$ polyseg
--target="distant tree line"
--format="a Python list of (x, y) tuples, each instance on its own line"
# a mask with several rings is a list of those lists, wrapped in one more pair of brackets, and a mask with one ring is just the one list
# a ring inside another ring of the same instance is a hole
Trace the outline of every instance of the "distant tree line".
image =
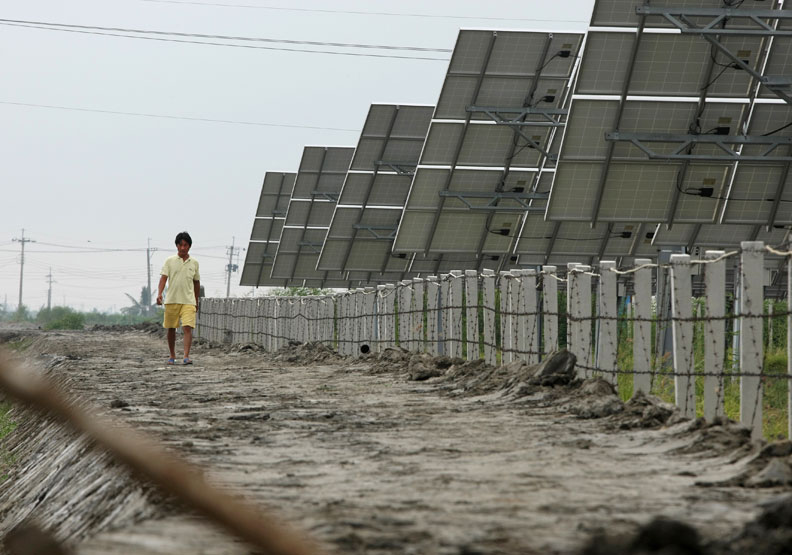
[(89, 312), (82, 312), (66, 306), (42, 307), (36, 312), (31, 311), (27, 306), (22, 305), (13, 311), (8, 310), (4, 305), (0, 305), (0, 322), (35, 323), (43, 329), (82, 329), (87, 326), (98, 325), (129, 325), (162, 320), (162, 309), (151, 304), (151, 293), (145, 285), (141, 292), (141, 297), (139, 301), (128, 295), (133, 302), (131, 306), (122, 308), (119, 313), (100, 312), (95, 309)]

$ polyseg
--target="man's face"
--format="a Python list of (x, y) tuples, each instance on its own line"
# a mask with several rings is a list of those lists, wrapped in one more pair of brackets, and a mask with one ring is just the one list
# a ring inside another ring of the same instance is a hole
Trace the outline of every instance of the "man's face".
[(181, 240), (177, 245), (178, 256), (184, 260), (188, 255), (191, 245), (184, 240)]

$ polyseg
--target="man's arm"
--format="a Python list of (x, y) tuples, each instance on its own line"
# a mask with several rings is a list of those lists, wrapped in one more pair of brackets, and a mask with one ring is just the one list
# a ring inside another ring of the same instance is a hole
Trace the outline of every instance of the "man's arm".
[(194, 288), (194, 292), (196, 303), (196, 309), (198, 309), (200, 296), (199, 298), (200, 292), (200, 281), (198, 280), (193, 280)]
[(161, 275), (158, 287), (158, 294), (156, 300), (156, 305), (163, 305), (163, 294), (166, 283), (168, 278), (164, 275)]

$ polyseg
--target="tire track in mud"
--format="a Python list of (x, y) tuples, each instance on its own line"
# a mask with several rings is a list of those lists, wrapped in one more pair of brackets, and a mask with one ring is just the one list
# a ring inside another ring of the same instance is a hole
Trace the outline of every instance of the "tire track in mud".
[[(509, 397), (494, 391), (484, 395), (459, 395), (453, 383), (437, 379), (421, 382), (408, 381), (403, 369), (373, 371), (371, 361), (346, 360), (310, 366), (288, 365), (260, 352), (195, 345), (193, 366), (167, 367), (165, 340), (142, 332), (42, 333), (28, 352), (43, 364), (57, 362), (51, 372), (64, 378), (69, 388), (101, 409), (146, 432), (208, 470), (211, 478), (276, 511), (336, 551), (343, 553), (573, 553), (596, 532), (631, 533), (658, 514), (688, 522), (709, 539), (729, 535), (758, 514), (757, 503), (786, 490), (695, 486), (696, 481), (725, 479), (743, 472), (755, 453), (747, 449), (713, 449), (691, 453), (701, 434), (685, 422), (659, 430), (617, 430), (605, 420), (581, 420), (568, 411), (569, 398)], [(163, 503), (125, 474), (108, 472), (106, 481), (124, 484), (148, 505), (99, 522), (87, 502), (70, 518), (90, 523), (58, 535), (81, 553), (244, 553), (246, 548), (171, 503)], [(69, 491), (32, 509), (0, 504), (0, 532), (6, 531), (24, 516), (36, 516), (58, 528), (56, 515), (71, 496)], [(40, 453), (56, 451), (74, 440), (66, 434), (55, 435), (23, 452), (17, 468), (30, 473), (37, 463), (48, 464)], [(13, 475), (0, 486), (0, 499), (10, 491), (19, 479)], [(24, 440), (11, 434), (7, 440), (11, 445)], [(120, 506), (131, 497), (119, 496)]]

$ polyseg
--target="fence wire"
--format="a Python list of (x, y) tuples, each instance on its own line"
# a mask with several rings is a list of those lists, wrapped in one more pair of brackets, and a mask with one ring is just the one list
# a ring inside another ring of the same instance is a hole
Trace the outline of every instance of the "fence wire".
[[(202, 302), (196, 335), (217, 343), (258, 343), (273, 351), (293, 341), (322, 343), (346, 355), (358, 355), (394, 347), (469, 360), (482, 359), (493, 365), (514, 362), (536, 363), (563, 347), (576, 354), (578, 377), (602, 376), (624, 395), (640, 390), (659, 394), (676, 403), (686, 415), (722, 415), (730, 382), (739, 381), (740, 420), (761, 435), (762, 406), (783, 396), (787, 405), (770, 407), (785, 411), (789, 435), (790, 378), (789, 353), (775, 347), (778, 335), (788, 335), (792, 312), (788, 297), (782, 307), (767, 301), (762, 287), (766, 255), (782, 259), (778, 269), (789, 267), (792, 252), (746, 242), (738, 252), (708, 251), (704, 259), (694, 260), (688, 255), (672, 255), (670, 263), (659, 264), (639, 259), (634, 267), (620, 268), (605, 261), (596, 272), (588, 266), (570, 264), (562, 274), (554, 267), (496, 273), (463, 271), (318, 297), (266, 297), (254, 299), (206, 299)], [(694, 299), (692, 275), (695, 270), (704, 276), (704, 295)], [(726, 290), (726, 269), (732, 264), (732, 289)], [(771, 388), (770, 397), (763, 398), (763, 388)]]

